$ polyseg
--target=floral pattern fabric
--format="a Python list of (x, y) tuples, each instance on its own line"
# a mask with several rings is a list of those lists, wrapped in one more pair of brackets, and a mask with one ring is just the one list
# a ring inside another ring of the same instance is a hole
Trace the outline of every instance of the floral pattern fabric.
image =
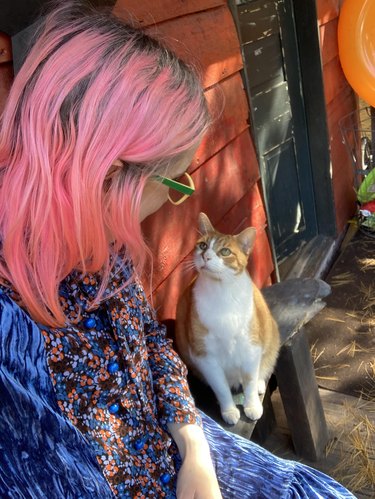
[(90, 304), (97, 294), (100, 284), (100, 277), (94, 274), (84, 275), (74, 272), (64, 280), (60, 287), (61, 302), (70, 324), (67, 328), (48, 328), (40, 326), (45, 339), (48, 363), (60, 409), (93, 445), (99, 463), (115, 494), (121, 497), (175, 497), (175, 478), (179, 460), (176, 446), (167, 431), (167, 423), (201, 423), (186, 381), (186, 368), (171, 347), (171, 340), (167, 339), (164, 328), (157, 323), (140, 284), (136, 280), (125, 286), (131, 275), (131, 266), (118, 262), (113, 269), (109, 285), (105, 292), (105, 300), (100, 304), (90, 308)]

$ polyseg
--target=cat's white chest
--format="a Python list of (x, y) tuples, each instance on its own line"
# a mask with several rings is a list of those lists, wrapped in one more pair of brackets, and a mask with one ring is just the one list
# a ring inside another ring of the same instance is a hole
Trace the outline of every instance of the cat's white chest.
[(204, 276), (200, 275), (195, 283), (194, 294), (195, 305), (201, 322), (207, 329), (208, 333), (204, 339), (207, 354), (212, 355), (224, 365), (231, 358), (232, 368), (234, 358), (241, 364), (244, 356), (248, 357), (248, 352), (250, 340), (250, 324), (253, 312), (253, 294), (251, 278), (244, 272), (230, 282), (216, 281), (211, 280)]

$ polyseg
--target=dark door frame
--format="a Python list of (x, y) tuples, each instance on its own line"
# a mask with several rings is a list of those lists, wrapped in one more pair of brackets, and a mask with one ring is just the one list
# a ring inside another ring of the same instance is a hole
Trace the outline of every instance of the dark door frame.
[(335, 236), (337, 231), (331, 172), (331, 166), (330, 147), (321, 59), (319, 32), (316, 7), (316, 0), (292, 0), (300, 59), (301, 80), (304, 98), (309, 141), (309, 146), (312, 169), (313, 187), (315, 196), (318, 230), (319, 235)]
[[(329, 134), (328, 130), (321, 57), (318, 25), (317, 21), (316, 0), (290, 0), (294, 19), (299, 57), (301, 80), (301, 87), (304, 100), (306, 125), (308, 134), (308, 148), (311, 166), (312, 188), (314, 196), (316, 215), (317, 231), (319, 235), (335, 237), (337, 233), (335, 211), (331, 173), (331, 164)], [(236, 5), (242, 1), (227, 0), (238, 28), (238, 22)], [(276, 275), (278, 275), (277, 261), (271, 234), (269, 230), (269, 237), (274, 259)], [(268, 215), (267, 199), (265, 199), (265, 206)], [(245, 87), (248, 87), (245, 79)]]

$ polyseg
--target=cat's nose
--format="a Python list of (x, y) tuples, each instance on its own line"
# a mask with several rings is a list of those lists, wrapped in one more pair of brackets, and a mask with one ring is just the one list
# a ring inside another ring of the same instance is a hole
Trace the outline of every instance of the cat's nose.
[(207, 252), (203, 254), (203, 258), (205, 262), (206, 262), (212, 259), (212, 255), (211, 255)]

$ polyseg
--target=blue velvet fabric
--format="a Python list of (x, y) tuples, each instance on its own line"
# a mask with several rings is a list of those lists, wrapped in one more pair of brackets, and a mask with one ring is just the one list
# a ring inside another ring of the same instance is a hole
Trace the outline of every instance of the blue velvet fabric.
[[(114, 497), (99, 467), (90, 445), (76, 428), (62, 416), (57, 403), (47, 363), (43, 337), (38, 326), (9, 298), (0, 291), (0, 494), (0, 498), (29, 499), (105, 499)], [(224, 499), (252, 498), (267, 499), (341, 499), (354, 497), (350, 492), (326, 475), (299, 463), (280, 459), (250, 441), (226, 432), (207, 416), (202, 415), (205, 432), (210, 445), (213, 460)], [(150, 490), (150, 497), (156, 497)]]
[(4, 294), (0, 292), (0, 402), (1, 406), (0, 419), (0, 497), (21, 498), (78, 499), (110, 498), (114, 497), (103, 475), (90, 446), (78, 430), (62, 416), (57, 404), (47, 364), (43, 338), (38, 328), (19, 307)]
[(223, 499), (355, 499), (354, 495), (332, 478), (317, 470), (296, 461), (281, 459), (249, 440), (225, 431), (214, 421), (204, 415), (202, 419), (206, 437), (210, 445), (211, 452)]

